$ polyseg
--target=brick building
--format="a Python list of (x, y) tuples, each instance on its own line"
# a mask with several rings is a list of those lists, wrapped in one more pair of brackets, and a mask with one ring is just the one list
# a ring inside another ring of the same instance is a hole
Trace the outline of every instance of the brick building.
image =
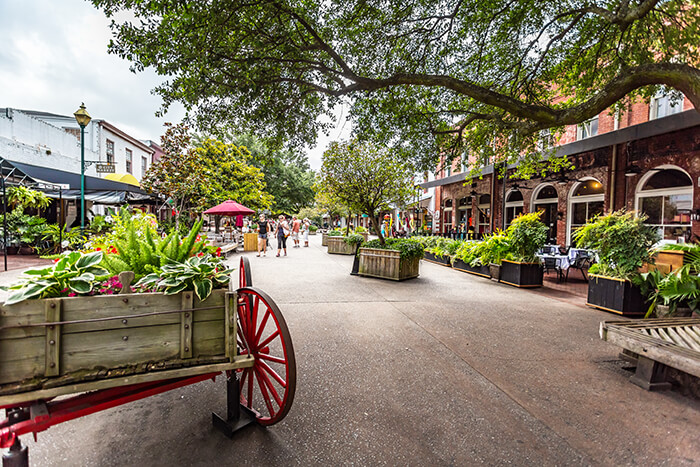
[[(659, 94), (647, 104), (635, 103), (625, 113), (614, 115), (607, 111), (581, 125), (568, 127), (556, 146), (556, 154), (569, 156), (575, 169), (549, 178), (535, 178), (527, 180), (503, 179), (494, 176), (494, 166), (482, 167), (482, 177), (468, 180), (458, 161), (438, 172), (435, 180), (420, 184), (425, 189), (433, 189), (433, 232), (468, 231), (471, 227), (477, 235), (504, 228), (520, 212), (543, 211), (542, 219), (549, 227), (549, 243), (569, 246), (572, 242), (572, 231), (598, 213), (625, 208), (642, 212), (649, 216), (648, 223), (657, 226), (665, 240), (676, 240), (681, 236), (687, 241), (700, 239), (700, 114), (686, 98), (677, 103), (667, 95)], [(507, 172), (513, 174), (512, 165)]]

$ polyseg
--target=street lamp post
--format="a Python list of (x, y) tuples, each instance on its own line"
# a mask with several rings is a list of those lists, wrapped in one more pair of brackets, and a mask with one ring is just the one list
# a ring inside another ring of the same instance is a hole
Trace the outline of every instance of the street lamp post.
[(81, 207), (81, 234), (84, 234), (85, 224), (85, 154), (84, 156), (85, 148), (84, 138), (85, 134), (84, 130), (91, 120), (91, 117), (88, 113), (83, 102), (80, 107), (74, 114), (76, 120), (80, 127), (81, 155), (81, 189), (80, 193)]

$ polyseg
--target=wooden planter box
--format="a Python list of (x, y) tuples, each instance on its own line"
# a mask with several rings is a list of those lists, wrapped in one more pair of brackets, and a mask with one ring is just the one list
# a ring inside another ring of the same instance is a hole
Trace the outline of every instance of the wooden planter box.
[(541, 287), (543, 283), (543, 269), (541, 263), (526, 263), (503, 260), (500, 269), (500, 282), (517, 287), (528, 288)]
[(258, 243), (258, 233), (244, 233), (244, 251), (257, 251)]
[(315, 230), (311, 231), (313, 230), (309, 230), (309, 235), (317, 235), (317, 231)]
[(474, 267), (467, 263), (459, 259), (455, 259), (452, 265), (453, 268), (463, 272), (465, 272), (487, 278), (491, 278), (490, 274), (489, 265), (484, 265), (476, 266)]
[[(9, 306), (0, 306), (0, 405), (19, 402), (30, 390), (33, 397), (50, 397), (83, 391), (206, 373), (249, 366), (252, 359), (237, 355), (236, 328), (236, 294), (223, 289), (217, 289), (202, 303), (192, 291), (171, 295), (152, 293), (30, 300)], [(64, 324), (46, 325), (53, 322)]]
[(589, 283), (587, 301), (586, 305), (625, 316), (634, 317), (644, 317), (646, 310), (645, 301), (638, 287), (626, 280), (606, 277), (593, 274), (589, 274)]
[(419, 272), (420, 258), (408, 259), (401, 259), (399, 250), (390, 250), (367, 248), (359, 248), (359, 275), (389, 279), (397, 281), (418, 277)]
[(352, 255), (355, 253), (355, 246), (346, 243), (344, 240), (345, 237), (329, 237), (327, 240), (328, 252), (329, 254)]
[(449, 256), (439, 256), (425, 250), (424, 255), (424, 259), (427, 261), (442, 265), (444, 266), (451, 267), (451, 262)]
[[(323, 233), (322, 236), (322, 246), (327, 246), (328, 242), (328, 238), (332, 238), (334, 237), (329, 237), (327, 233)], [(338, 238), (343, 238), (339, 236), (338, 236)]]

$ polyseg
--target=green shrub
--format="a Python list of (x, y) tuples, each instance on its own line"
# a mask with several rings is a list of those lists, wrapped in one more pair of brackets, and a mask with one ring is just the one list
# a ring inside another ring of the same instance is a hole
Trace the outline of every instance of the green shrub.
[(327, 233), (327, 236), (332, 237), (339, 236), (343, 236), (343, 233), (339, 230), (332, 230)]
[(548, 229), (540, 220), (541, 212), (532, 212), (534, 213), (522, 214), (515, 218), (506, 231), (509, 245), (509, 253), (513, 260), (521, 262), (539, 262), (536, 254), (539, 249), (546, 244)]
[(483, 241), (479, 252), (480, 254), (480, 262), (485, 265), (492, 263), (495, 264), (501, 264), (503, 259), (508, 259), (513, 255), (510, 253), (511, 245), (508, 237), (504, 232), (500, 231), (489, 236)]
[(579, 247), (596, 250), (599, 258), (598, 264), (591, 267), (590, 272), (615, 278), (630, 279), (638, 274), (638, 269), (645, 263), (653, 262), (652, 254), (650, 249), (660, 238), (654, 227), (645, 224), (646, 216), (635, 216), (634, 213), (621, 210), (604, 216), (597, 216), (575, 232), (574, 236)]
[(353, 234), (348, 236), (343, 239), (346, 244), (353, 246), (357, 245), (361, 245), (364, 241), (364, 237), (361, 235), (355, 234)]
[(424, 248), (421, 242), (413, 240), (412, 238), (405, 239), (393, 238), (385, 238), (385, 245), (382, 245), (379, 239), (371, 240), (362, 244), (362, 248), (371, 248), (391, 250), (396, 250), (400, 252), (400, 258), (405, 259), (422, 258), (424, 254)]

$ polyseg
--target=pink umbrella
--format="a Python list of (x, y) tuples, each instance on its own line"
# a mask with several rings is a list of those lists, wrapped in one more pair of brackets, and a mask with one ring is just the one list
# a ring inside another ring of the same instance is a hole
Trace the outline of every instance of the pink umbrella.
[(228, 200), (205, 211), (204, 214), (229, 216), (244, 215), (254, 214), (252, 213), (256, 212), (232, 200)]

